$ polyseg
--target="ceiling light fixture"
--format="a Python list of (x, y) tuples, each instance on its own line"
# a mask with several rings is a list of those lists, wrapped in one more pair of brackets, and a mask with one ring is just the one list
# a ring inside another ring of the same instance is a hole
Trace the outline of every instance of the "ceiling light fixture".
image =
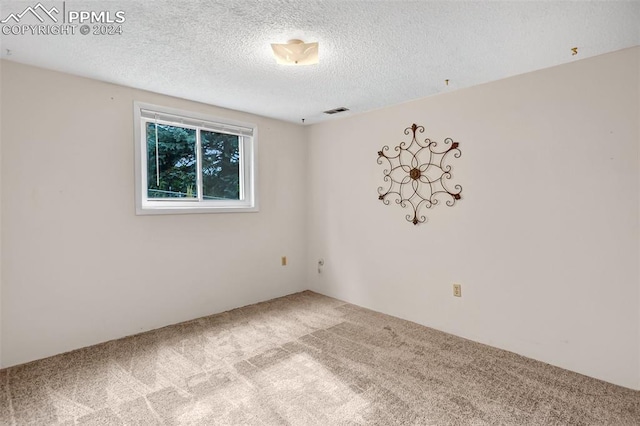
[(301, 40), (293, 39), (284, 44), (271, 44), (274, 56), (278, 64), (285, 65), (310, 65), (318, 63), (318, 43), (305, 43)]

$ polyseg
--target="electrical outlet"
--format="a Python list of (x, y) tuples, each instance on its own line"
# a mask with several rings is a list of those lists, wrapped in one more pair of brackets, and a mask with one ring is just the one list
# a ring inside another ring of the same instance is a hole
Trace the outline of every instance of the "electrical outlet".
[(281, 264), (282, 266), (286, 266), (287, 264), (287, 258), (286, 256), (282, 256), (281, 259)]
[(461, 297), (461, 284), (453, 284), (453, 295), (456, 297)]

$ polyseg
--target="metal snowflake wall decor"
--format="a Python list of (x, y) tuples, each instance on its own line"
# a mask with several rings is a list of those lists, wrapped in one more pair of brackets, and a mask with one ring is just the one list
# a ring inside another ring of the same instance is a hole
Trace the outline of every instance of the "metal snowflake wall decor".
[(454, 190), (450, 190), (446, 183), (451, 177), (451, 165), (447, 164), (450, 157), (459, 158), (461, 154), (458, 143), (449, 138), (444, 139), (444, 149), (438, 149), (438, 143), (427, 138), (423, 142), (417, 141), (416, 132), (424, 133), (424, 127), (414, 124), (403, 131), (406, 136), (412, 134), (412, 140), (407, 146), (404, 141), (393, 149), (398, 153), (393, 156), (388, 155), (389, 147), (385, 146), (378, 153), (377, 163), (382, 165), (386, 159), (390, 168), (384, 170), (384, 181), (388, 183), (387, 187), (378, 187), (379, 198), (385, 205), (389, 205), (392, 199), (402, 207), (409, 207), (413, 208), (413, 214), (406, 215), (406, 219), (415, 225), (426, 222), (426, 217), (420, 213), (422, 208), (430, 208), (438, 204), (441, 199), (445, 199), (446, 206), (453, 206), (461, 197), (462, 186), (458, 185), (453, 186)]

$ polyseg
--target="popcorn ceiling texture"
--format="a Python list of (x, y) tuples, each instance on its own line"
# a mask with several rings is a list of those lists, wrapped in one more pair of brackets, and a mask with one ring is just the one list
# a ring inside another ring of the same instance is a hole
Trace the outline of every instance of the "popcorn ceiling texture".
[[(103, 2), (67, 1), (67, 10), (124, 10), (123, 35), (87, 35), (59, 36), (1, 35), (2, 57), (6, 59), (298, 123), (304, 118), (309, 123), (330, 119), (322, 111), (342, 106), (349, 107), (354, 114), (443, 92), (471, 86), (640, 44), (640, 2), (469, 2), (310, 0), (301, 1), (267, 0), (259, 1), (225, 0), (219, 1), (116, 1)], [(277, 66), (271, 54), (270, 43), (286, 41), (293, 38), (320, 42), (320, 64), (306, 67)], [(26, 2), (2, 1), (1, 17), (24, 10)], [(571, 56), (571, 47), (579, 47), (579, 55)]]
[(307, 291), (95, 346), (0, 371), (0, 425), (208, 425), (221, 424), (266, 425), (640, 425), (640, 393), (412, 323)]

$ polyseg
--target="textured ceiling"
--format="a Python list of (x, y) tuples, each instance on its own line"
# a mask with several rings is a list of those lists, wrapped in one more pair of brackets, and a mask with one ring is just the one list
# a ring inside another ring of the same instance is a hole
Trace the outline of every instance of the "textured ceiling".
[[(73, 1), (59, 2), (42, 0), (43, 6), (68, 10), (125, 11), (126, 20), (122, 25), (123, 35), (1, 35), (2, 58), (79, 75), (298, 123), (304, 118), (307, 124), (379, 108), (443, 92), (471, 86), (640, 44), (640, 1), (568, 2), (510, 2), (304, 0), (300, 1), (271, 0), (253, 1)], [(271, 54), (270, 42), (284, 42), (293, 38), (320, 42), (320, 64), (296, 68), (277, 65)], [(0, 1), (0, 20), (37, 4), (36, 0), (30, 2)], [(350, 112), (329, 116), (321, 112), (341, 106), (349, 108)], [(578, 55), (571, 56), (571, 47), (579, 47)]]

